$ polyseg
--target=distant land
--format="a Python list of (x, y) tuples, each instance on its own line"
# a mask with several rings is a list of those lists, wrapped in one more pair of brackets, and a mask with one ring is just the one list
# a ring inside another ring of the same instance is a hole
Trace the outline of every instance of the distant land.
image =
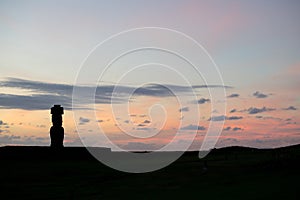
[[(298, 195), (300, 175), (300, 145), (272, 149), (259, 149), (243, 147), (229, 147), (212, 150), (208, 156), (203, 159), (198, 159), (198, 152), (186, 152), (176, 161), (167, 167), (152, 173), (134, 174), (117, 171), (106, 166), (92, 157), (84, 147), (66, 147), (58, 152), (54, 152), (48, 147), (34, 147), (8, 146), (0, 148), (1, 171), (0, 194), (5, 199), (159, 199), (245, 199), (298, 199)], [(100, 149), (100, 151), (107, 151), (110, 149)]]

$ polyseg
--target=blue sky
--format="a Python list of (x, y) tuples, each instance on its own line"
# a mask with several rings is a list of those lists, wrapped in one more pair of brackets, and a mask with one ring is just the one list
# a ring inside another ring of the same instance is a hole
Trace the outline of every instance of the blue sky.
[[(281, 68), (291, 65), (297, 61), (299, 50), (299, 42), (298, 37), (300, 33), (298, 20), (299, 16), (298, 11), (299, 3), (295, 1), (273, 1), (269, 3), (257, 1), (246, 2), (240, 1), (211, 1), (207, 2), (187, 1), (142, 2), (138, 1), (112, 1), (108, 2), (98, 1), (28, 1), (24, 2), (6, 1), (1, 1), (1, 60), (2, 76), (8, 75), (12, 76), (27, 77), (34, 79), (61, 81), (63, 77), (70, 84), (74, 79), (75, 73), (83, 60), (91, 49), (107, 37), (120, 31), (136, 27), (151, 26), (167, 27), (181, 31), (193, 37), (208, 49), (222, 70), (226, 80), (231, 83), (231, 73), (236, 70), (241, 74), (246, 73), (260, 79)], [(235, 77), (237, 84), (252, 83), (247, 77)], [(61, 75), (51, 71), (63, 69), (72, 73), (68, 76)], [(259, 70), (259, 74), (255, 73)]]

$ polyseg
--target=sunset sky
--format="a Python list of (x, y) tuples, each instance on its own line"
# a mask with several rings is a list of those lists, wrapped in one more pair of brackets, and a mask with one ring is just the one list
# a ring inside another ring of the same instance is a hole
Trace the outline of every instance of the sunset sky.
[[(190, 149), (199, 149), (208, 128), (210, 122), (225, 122), (222, 132), (215, 147), (232, 146), (247, 146), (265, 148), (291, 145), (300, 143), (300, 22), (300, 4), (297, 0), (279, 1), (192, 1), (188, 0), (144, 1), (61, 1), (29, 1), (0, 0), (0, 146), (9, 145), (49, 145), (49, 131), (51, 124), (50, 108), (55, 104), (61, 104), (65, 109), (63, 126), (65, 130), (65, 146), (82, 146), (80, 139), (89, 140), (86, 144), (110, 146), (107, 142), (95, 143), (100, 126), (103, 133), (114, 143), (125, 149), (134, 150), (147, 150), (158, 149), (170, 142), (179, 128), (181, 133), (175, 142), (180, 150), (181, 145), (192, 139), (192, 131), (197, 132)], [(116, 61), (97, 84), (95, 105), (91, 105), (85, 98), (72, 111), (72, 93), (74, 84), (78, 82), (83, 65), (93, 66), (80, 82), (85, 84), (76, 87), (88, 92), (93, 88), (92, 76), (98, 76), (105, 66), (98, 64), (132, 49), (138, 40), (141, 48), (150, 41), (176, 49), (180, 46), (180, 52), (195, 60), (199, 57), (201, 67), (198, 68), (208, 81), (208, 85), (180, 58), (165, 52), (150, 49), (131, 53)], [(224, 85), (212, 74), (216, 73), (205, 52), (195, 52), (193, 44), (168, 31), (170, 29), (183, 33), (200, 43), (209, 54), (219, 69)], [(100, 49), (94, 49), (104, 40), (123, 31), (144, 27), (162, 27), (157, 31), (139, 29), (131, 35), (120, 36)], [(226, 90), (226, 113), (222, 113), (223, 99), (211, 99), (210, 92), (221, 94)], [(177, 97), (168, 91), (171, 87), (183, 100), (185, 104), (180, 104)], [(123, 86), (116, 96), (112, 96), (114, 85)], [(132, 67), (144, 64), (144, 66), (126, 76)], [(196, 96), (192, 96), (186, 80), (191, 84)], [(175, 69), (172, 73), (165, 65)]]

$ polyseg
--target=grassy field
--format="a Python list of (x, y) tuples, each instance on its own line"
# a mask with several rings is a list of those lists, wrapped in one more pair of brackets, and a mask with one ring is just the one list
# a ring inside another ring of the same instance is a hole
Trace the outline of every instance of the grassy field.
[[(1, 170), (0, 175), (0, 199), (7, 199), (299, 199), (298, 192), (300, 176), (300, 145), (273, 150), (261, 150), (237, 147), (214, 150), (204, 159), (199, 159), (196, 152), (185, 153), (181, 158), (167, 167), (151, 173), (135, 174), (120, 172), (112, 169), (100, 163), (87, 154), (83, 148), (65, 148), (67, 152), (58, 158), (53, 157), (48, 147), (0, 147)], [(206, 162), (207, 170), (203, 169)]]

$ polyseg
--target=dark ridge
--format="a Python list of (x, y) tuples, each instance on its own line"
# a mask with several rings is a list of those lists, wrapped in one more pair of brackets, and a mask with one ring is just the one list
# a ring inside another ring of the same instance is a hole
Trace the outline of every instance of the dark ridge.
[[(70, 160), (89, 160), (94, 158), (85, 147), (66, 147), (59, 149), (54, 149), (50, 147), (44, 146), (5, 146), (0, 148), (0, 159), (23, 160), (29, 159), (30, 160), (36, 159), (37, 160), (61, 159)], [(213, 149), (210, 151), (209, 155), (220, 155), (225, 154), (229, 155), (236, 154), (251, 153), (256, 154), (254, 153), (272, 152), (274, 153), (279, 152), (283, 153), (288, 152), (300, 151), (300, 144), (296, 145), (270, 149), (261, 149), (249, 147), (235, 146)], [(94, 151), (105, 152), (111, 152), (109, 148), (88, 147)], [(192, 155), (196, 156), (200, 152), (196, 151), (188, 151), (183, 154), (183, 156), (188, 155)], [(147, 151), (139, 151), (133, 153), (150, 153)], [(173, 153), (171, 152), (161, 152), (164, 153)], [(112, 152), (113, 153), (121, 153), (119, 152)]]
[[(16, 146), (0, 147), (1, 174), (0, 189), (1, 199), (85, 199), (203, 199), (244, 199), (273, 199), (299, 199), (298, 193), (300, 174), (300, 145), (293, 146), (274, 149), (259, 149), (243, 147), (230, 147), (212, 150), (204, 159), (198, 159), (199, 152), (186, 152), (177, 160), (168, 166), (157, 171), (149, 173), (134, 174), (117, 171), (99, 162), (83, 147), (66, 147), (58, 149), (48, 147)], [(129, 162), (131, 161), (122, 159), (122, 152), (113, 152), (105, 148), (93, 148), (92, 151), (107, 152), (119, 156), (121, 162)], [(163, 152), (162, 154), (167, 155), (173, 152)]]
[[(51, 160), (55, 159), (60, 160), (90, 160), (94, 159), (94, 158), (85, 147), (66, 147), (59, 149), (57, 149), (45, 146), (6, 146), (4, 147), (0, 147), (0, 159), (19, 160)], [(110, 149), (108, 148), (98, 148), (88, 147), (94, 150), (101, 152), (102, 151), (110, 151)]]

